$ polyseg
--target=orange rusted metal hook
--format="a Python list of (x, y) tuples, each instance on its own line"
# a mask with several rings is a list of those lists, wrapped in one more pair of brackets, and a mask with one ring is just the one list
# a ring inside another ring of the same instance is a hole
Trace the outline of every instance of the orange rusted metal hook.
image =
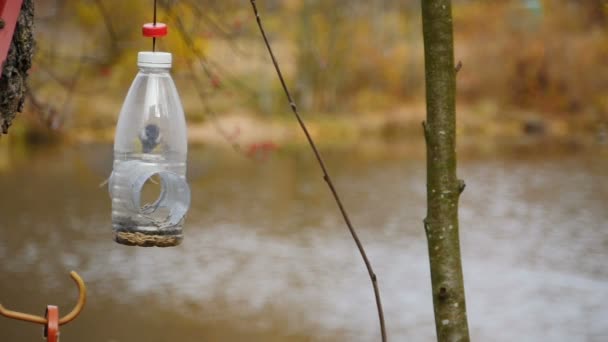
[[(77, 285), (79, 292), (78, 302), (71, 312), (59, 319), (58, 324), (61, 325), (67, 324), (76, 318), (82, 310), (86, 302), (86, 287), (81, 277), (73, 270), (70, 275)], [(10, 318), (38, 324), (47, 325), (48, 321), (45, 317), (22, 313), (15, 311), (8, 310), (0, 304), (0, 315)]]

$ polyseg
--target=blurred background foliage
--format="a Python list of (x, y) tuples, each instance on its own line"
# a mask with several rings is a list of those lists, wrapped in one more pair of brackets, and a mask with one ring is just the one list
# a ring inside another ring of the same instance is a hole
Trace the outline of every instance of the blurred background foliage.
[[(536, 134), (558, 136), (606, 137), (608, 115), (608, 0), (514, 0), (502, 1), (454, 0), (455, 58), (464, 64), (457, 77), (459, 128), (465, 136), (488, 137)], [(424, 66), (419, 2), (388, 0), (362, 1), (316, 0), (259, 1), (270, 37), (299, 105), (312, 122), (314, 132), (325, 132), (330, 139), (339, 140), (346, 135), (356, 140), (365, 134), (391, 139), (418, 133), (424, 113)], [(69, 137), (79, 140), (110, 140), (121, 103), (136, 72), (136, 56), (138, 51), (151, 49), (151, 42), (141, 37), (141, 25), (152, 20), (152, 1), (96, 0), (51, 0), (37, 3), (37, 51), (30, 79), (29, 105), (11, 134), (32, 141)], [(252, 140), (282, 136), (270, 129), (290, 119), (287, 105), (260, 37), (248, 1), (159, 0), (159, 21), (169, 24), (170, 35), (158, 42), (158, 49), (174, 53), (173, 73), (191, 125), (190, 138), (198, 142), (228, 141), (233, 144), (250, 133)]]

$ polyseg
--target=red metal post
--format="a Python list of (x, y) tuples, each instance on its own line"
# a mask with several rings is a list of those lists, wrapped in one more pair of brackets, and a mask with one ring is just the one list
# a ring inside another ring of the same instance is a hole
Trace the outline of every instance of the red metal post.
[(17, 21), (20, 13), (23, 0), (0, 0), (0, 65), (3, 65), (6, 59), (14, 33)]

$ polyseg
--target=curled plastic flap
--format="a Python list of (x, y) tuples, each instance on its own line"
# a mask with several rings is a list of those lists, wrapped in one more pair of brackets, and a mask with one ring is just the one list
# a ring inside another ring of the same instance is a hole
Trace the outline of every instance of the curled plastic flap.
[[(132, 160), (121, 163), (116, 170), (113, 171), (110, 183), (110, 192), (111, 196), (115, 196), (112, 190), (118, 179), (115, 178), (121, 177), (126, 180), (125, 188), (121, 187), (123, 190), (129, 190), (130, 208), (133, 212), (138, 213), (145, 216), (149, 216), (161, 208), (165, 208), (169, 210), (169, 215), (163, 223), (170, 225), (176, 225), (183, 219), (190, 205), (191, 195), (189, 187), (187, 183), (183, 177), (176, 173), (163, 169), (161, 165), (157, 165), (149, 163), (143, 163), (137, 160)], [(155, 175), (158, 175), (161, 183), (161, 192), (157, 200), (151, 204), (141, 207), (141, 193), (146, 182)]]

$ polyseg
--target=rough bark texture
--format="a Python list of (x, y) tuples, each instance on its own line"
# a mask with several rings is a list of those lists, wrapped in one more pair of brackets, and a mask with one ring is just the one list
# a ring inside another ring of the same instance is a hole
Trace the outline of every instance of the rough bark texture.
[(425, 58), (427, 120), (424, 124), (424, 130), (427, 146), (427, 199), (428, 211), (424, 223), (428, 244), (430, 262), (435, 321), (438, 341), (469, 341), (464, 289), (460, 251), (458, 219), (458, 202), (460, 194), (464, 189), (464, 182), (457, 180), (456, 173), (455, 131), (455, 70), (453, 54), (453, 30), (451, 8), (451, 0), (422, 0), (423, 27)]
[(29, 70), (31, 66), (34, 48), (33, 26), (34, 24), (34, 0), (24, 0), (7, 57), (2, 69), (2, 76), (0, 79), (0, 134), (6, 134), (17, 112), (22, 111), (25, 99), (26, 91), (27, 87), (26, 82)]

